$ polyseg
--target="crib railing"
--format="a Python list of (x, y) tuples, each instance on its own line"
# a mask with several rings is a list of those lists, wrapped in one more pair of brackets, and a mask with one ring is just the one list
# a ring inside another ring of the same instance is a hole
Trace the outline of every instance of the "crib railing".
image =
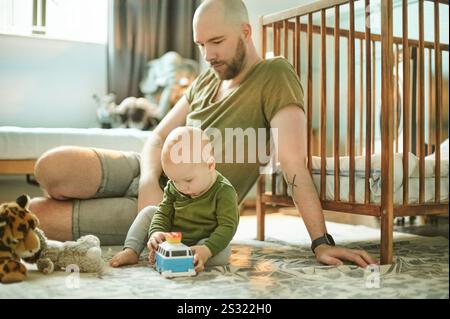
[[(442, 94), (442, 52), (449, 52), (449, 44), (441, 42), (440, 11), (442, 5), (448, 10), (449, 0), (433, 1), (434, 18), (433, 25), (434, 41), (426, 41), (424, 34), (424, 0), (417, 0), (418, 12), (418, 40), (412, 37), (408, 28), (408, 0), (401, 1), (402, 36), (393, 36), (393, 0), (383, 0), (376, 5), (369, 0), (334, 0), (330, 1), (320, 1), (261, 17), (261, 47), (263, 56), (268, 57), (270, 50), (275, 56), (282, 55), (290, 61), (302, 80), (302, 84), (306, 89), (306, 98), (308, 169), (312, 169), (312, 155), (320, 155), (321, 163), (319, 195), (324, 209), (340, 211), (381, 217), (381, 261), (389, 264), (392, 260), (393, 216), (440, 214), (448, 212), (448, 202), (441, 204), (441, 159), (440, 144), (443, 139), (448, 138), (448, 110), (443, 117)], [(276, 193), (276, 173), (272, 175), (272, 192), (265, 192), (265, 176), (260, 177), (257, 194), (258, 238), (264, 239), (264, 203), (287, 205), (293, 204), (287, 193), (287, 188), (284, 180), (281, 194)], [(381, 166), (381, 200), (379, 205), (371, 202), (369, 181), (371, 169), (371, 158), (376, 148), (376, 116), (377, 100), (380, 100)], [(419, 197), (418, 204), (409, 203), (409, 152), (415, 153), (419, 159)], [(434, 203), (425, 203), (425, 155), (435, 152)], [(401, 205), (394, 205), (394, 153), (403, 152), (403, 199)], [(365, 170), (364, 203), (356, 203), (355, 198), (355, 159), (357, 155), (365, 155)], [(349, 157), (349, 192), (348, 201), (341, 201), (340, 196), (339, 158), (343, 153)], [(334, 156), (334, 200), (326, 200), (326, 155)], [(344, 38), (347, 43), (346, 93), (341, 89), (341, 43)], [(362, 4), (364, 9), (364, 31), (355, 29), (355, 3)], [(333, 106), (328, 105), (327, 78), (329, 69), (333, 69)], [(333, 147), (329, 151), (327, 143), (327, 115), (332, 112)], [(341, 151), (341, 114), (344, 110), (346, 114), (346, 133), (345, 152)], [(373, 32), (374, 27), (371, 16), (376, 10), (381, 18), (378, 25), (379, 33)], [(314, 35), (320, 37), (320, 59), (314, 59), (315, 49)], [(341, 14), (344, 6), (348, 15), (348, 28), (342, 28), (343, 19)], [(314, 139), (313, 120), (318, 120), (319, 139)], [(313, 91), (318, 85), (320, 92), (320, 104), (315, 101)], [(425, 121), (428, 121), (428, 145), (425, 144)], [(320, 78), (318, 82), (314, 80), (314, 69), (320, 69)], [(319, 154), (313, 154), (313, 143), (318, 143)], [(343, 93), (348, 97), (346, 105), (340, 105)], [(328, 51), (333, 53), (333, 63), (327, 62)], [(377, 63), (377, 50), (380, 46), (381, 63)], [(381, 85), (377, 88), (377, 70), (379, 70)], [(425, 91), (428, 87), (428, 108), (425, 104)], [(320, 14), (320, 23), (314, 23), (314, 18)], [(335, 20), (333, 26), (326, 25), (329, 19)], [(412, 54), (414, 67), (411, 75), (411, 58)], [(429, 75), (424, 74), (426, 61)], [(355, 67), (359, 55), (358, 74)], [(316, 109), (320, 110), (317, 116), (313, 116)], [(442, 131), (445, 118), (446, 130)], [(333, 39), (333, 48), (328, 44)], [(425, 57), (426, 49), (428, 54), (428, 62)], [(359, 135), (356, 140), (356, 127)], [(399, 135), (401, 126), (403, 136)], [(307, 69), (302, 72), (303, 64)], [(303, 34), (306, 41), (301, 40)], [(434, 61), (434, 75), (432, 68)], [(359, 83), (357, 88), (356, 77)]]

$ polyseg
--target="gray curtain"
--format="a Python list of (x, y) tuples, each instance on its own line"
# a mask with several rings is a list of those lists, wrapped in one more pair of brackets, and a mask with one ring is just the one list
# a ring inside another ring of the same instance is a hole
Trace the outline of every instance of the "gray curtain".
[(202, 2), (198, 0), (110, 0), (108, 26), (108, 47), (107, 51), (108, 65), (108, 93), (116, 93), (116, 102), (120, 103), (125, 97), (142, 95), (139, 89), (139, 83), (142, 79), (145, 66), (148, 61), (159, 57), (168, 51), (176, 51), (184, 57), (198, 60), (198, 51), (193, 43), (192, 26), (192, 19), (195, 9)]

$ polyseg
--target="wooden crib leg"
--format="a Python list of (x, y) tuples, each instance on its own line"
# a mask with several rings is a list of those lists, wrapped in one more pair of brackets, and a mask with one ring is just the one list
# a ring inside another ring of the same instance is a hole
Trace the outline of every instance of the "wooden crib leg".
[(265, 176), (263, 173), (259, 178), (257, 183), (256, 200), (256, 208), (257, 230), (257, 240), (259, 240), (264, 241), (265, 237), (265, 203), (263, 199), (263, 195), (265, 192)]
[(382, 210), (381, 221), (381, 230), (380, 261), (381, 264), (391, 264), (393, 259), (393, 214), (386, 214), (386, 210)]

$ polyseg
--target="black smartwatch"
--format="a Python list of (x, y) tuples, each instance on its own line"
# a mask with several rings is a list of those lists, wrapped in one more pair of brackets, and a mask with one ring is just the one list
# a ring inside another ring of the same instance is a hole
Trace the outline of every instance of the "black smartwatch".
[(335, 244), (334, 240), (330, 234), (326, 233), (324, 235), (320, 237), (313, 240), (311, 245), (311, 249), (314, 254), (316, 252), (314, 251), (316, 247), (322, 244), (326, 244), (331, 246), (335, 246)]

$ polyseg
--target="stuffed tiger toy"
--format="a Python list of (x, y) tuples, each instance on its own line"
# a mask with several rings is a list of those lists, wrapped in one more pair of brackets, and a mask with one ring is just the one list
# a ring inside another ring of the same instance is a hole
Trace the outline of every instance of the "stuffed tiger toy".
[(40, 242), (35, 230), (39, 223), (37, 217), (28, 210), (30, 199), (27, 195), (22, 195), (14, 202), (4, 203), (0, 205), (0, 282), (5, 283), (17, 282), (22, 281), (26, 278), (27, 272), (25, 265), (21, 262), (21, 258), (25, 258), (34, 255), (40, 248)]

